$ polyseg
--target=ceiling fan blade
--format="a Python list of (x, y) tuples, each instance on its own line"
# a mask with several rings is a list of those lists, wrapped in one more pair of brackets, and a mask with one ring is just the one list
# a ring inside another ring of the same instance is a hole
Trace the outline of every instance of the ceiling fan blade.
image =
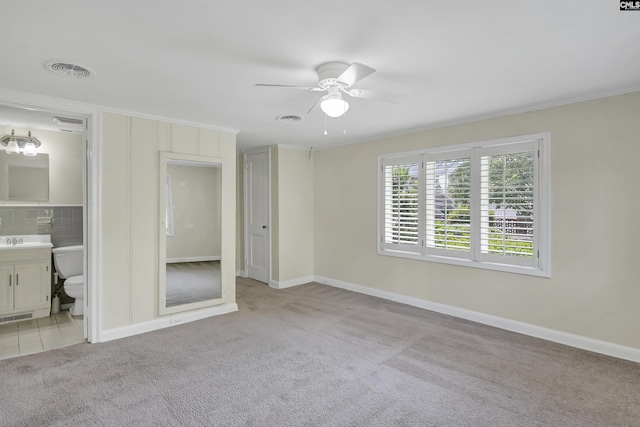
[(381, 94), (375, 91), (360, 89), (354, 89), (350, 90), (346, 89), (342, 91), (351, 97), (358, 98), (369, 99), (377, 101), (395, 104), (399, 104), (399, 102), (395, 100), (399, 96), (391, 94)]
[(265, 84), (256, 84), (253, 86), (262, 87), (276, 87), (283, 88), (298, 89), (310, 91), (322, 91), (324, 90), (318, 87), (306, 87), (290, 85)]
[(307, 114), (310, 114), (313, 109), (317, 106), (324, 97), (325, 96), (321, 97), (313, 104), (313, 106), (308, 110)]
[(351, 86), (376, 71), (376, 70), (370, 67), (360, 63), (354, 62), (337, 78), (337, 82), (345, 84), (347, 86)]

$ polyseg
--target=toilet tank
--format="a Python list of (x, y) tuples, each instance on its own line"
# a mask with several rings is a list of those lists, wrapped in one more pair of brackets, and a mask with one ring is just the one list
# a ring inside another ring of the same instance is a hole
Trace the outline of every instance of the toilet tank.
[(54, 264), (59, 277), (66, 278), (82, 275), (83, 273), (83, 245), (76, 246), (58, 247), (52, 249)]

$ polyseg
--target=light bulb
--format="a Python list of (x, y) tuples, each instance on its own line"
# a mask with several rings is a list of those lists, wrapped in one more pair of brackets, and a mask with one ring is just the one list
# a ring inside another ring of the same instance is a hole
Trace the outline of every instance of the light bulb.
[(6, 147), (6, 153), (9, 154), (19, 154), (19, 147), (17, 142), (15, 138), (12, 137), (9, 141)]
[(37, 149), (35, 145), (32, 141), (30, 141), (25, 144), (24, 148), (23, 153), (26, 156), (36, 156), (37, 154)]
[(343, 99), (340, 95), (327, 95), (321, 102), (320, 106), (323, 112), (328, 116), (333, 118), (342, 116), (349, 108), (348, 102)]

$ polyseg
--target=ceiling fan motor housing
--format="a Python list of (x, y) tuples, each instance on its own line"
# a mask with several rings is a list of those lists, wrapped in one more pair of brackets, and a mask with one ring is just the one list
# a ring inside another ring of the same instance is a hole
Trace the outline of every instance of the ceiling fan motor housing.
[(339, 85), (343, 87), (348, 87), (343, 83), (336, 83), (337, 78), (350, 66), (347, 64), (335, 62), (331, 62), (320, 65), (317, 69), (318, 79), (318, 83), (321, 89), (327, 89), (330, 87)]

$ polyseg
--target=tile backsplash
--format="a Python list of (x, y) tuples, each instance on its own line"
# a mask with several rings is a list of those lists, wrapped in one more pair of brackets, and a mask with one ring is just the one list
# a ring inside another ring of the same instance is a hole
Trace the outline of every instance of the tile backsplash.
[[(50, 234), (54, 247), (79, 245), (83, 245), (83, 206), (63, 206), (59, 207), (53, 206), (42, 207), (38, 206), (20, 207), (4, 207), (0, 206), (0, 236), (19, 235)], [(52, 217), (52, 224), (37, 224), (37, 218)]]

